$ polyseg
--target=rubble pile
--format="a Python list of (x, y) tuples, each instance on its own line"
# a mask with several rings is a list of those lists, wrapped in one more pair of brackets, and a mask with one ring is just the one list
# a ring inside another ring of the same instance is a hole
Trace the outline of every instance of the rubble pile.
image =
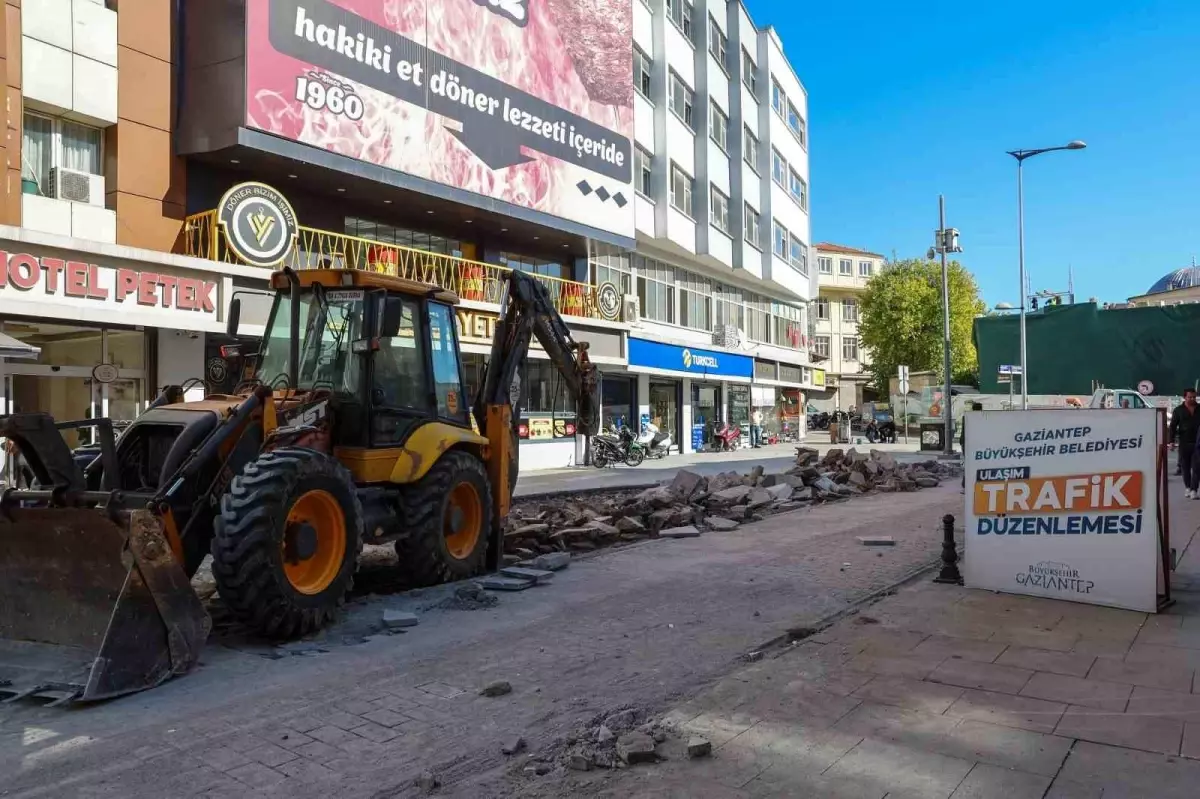
[(515, 502), (504, 530), (504, 556), (506, 565), (561, 551), (582, 552), (659, 537), (688, 538), (706, 531), (725, 531), (737, 528), (740, 524), (819, 503), (842, 500), (867, 493), (909, 492), (938, 486), (943, 478), (958, 476), (959, 467), (932, 460), (916, 463), (900, 463), (887, 452), (831, 449), (822, 457), (816, 449), (798, 446), (795, 465), (784, 473), (766, 474), (760, 464), (745, 474), (731, 471), (707, 477), (682, 469), (671, 483), (643, 490), (626, 490), (583, 496), (522, 500)]

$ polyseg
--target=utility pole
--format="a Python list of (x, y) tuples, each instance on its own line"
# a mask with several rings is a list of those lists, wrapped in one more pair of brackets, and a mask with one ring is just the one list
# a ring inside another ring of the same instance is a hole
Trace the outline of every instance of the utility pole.
[(943, 348), (944, 352), (943, 419), (944, 424), (943, 441), (943, 451), (946, 456), (953, 456), (953, 424), (951, 394), (951, 345), (950, 322), (950, 301), (947, 253), (958, 253), (963, 251), (959, 243), (959, 233), (957, 229), (947, 229), (945, 221), (945, 204), (943, 195), (939, 195), (939, 226), (935, 234), (935, 245), (930, 252), (931, 259), (934, 252), (940, 254), (941, 265), (943, 314)]

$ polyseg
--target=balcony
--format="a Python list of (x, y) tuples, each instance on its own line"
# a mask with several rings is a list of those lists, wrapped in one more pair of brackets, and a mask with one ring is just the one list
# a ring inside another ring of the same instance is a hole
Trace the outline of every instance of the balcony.
[[(454, 291), (462, 300), (499, 305), (505, 275), (511, 270), (507, 267), (389, 244), (368, 239), (300, 226), (297, 242), (280, 266), (296, 269), (327, 268), (363, 269), (418, 281)], [(184, 255), (225, 263), (241, 263), (228, 247), (217, 220), (217, 210), (212, 210), (186, 217)], [(556, 310), (563, 316), (607, 320), (599, 309), (596, 286), (535, 274), (535, 278), (546, 287)]]

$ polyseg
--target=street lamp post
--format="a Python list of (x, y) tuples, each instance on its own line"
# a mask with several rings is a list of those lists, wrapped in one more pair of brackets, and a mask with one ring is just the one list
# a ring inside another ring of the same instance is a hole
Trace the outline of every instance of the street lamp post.
[(1023, 162), (1028, 158), (1048, 152), (1064, 150), (1079, 150), (1087, 148), (1085, 142), (1076, 139), (1066, 145), (1039, 149), (1007, 151), (1018, 161), (1018, 199), (1020, 306), (1019, 333), (1020, 340), (1021, 392), (1021, 406), (1023, 410), (1028, 409), (1028, 377), (1026, 325), (1026, 317), (1028, 301), (1024, 257), (1023, 196)]

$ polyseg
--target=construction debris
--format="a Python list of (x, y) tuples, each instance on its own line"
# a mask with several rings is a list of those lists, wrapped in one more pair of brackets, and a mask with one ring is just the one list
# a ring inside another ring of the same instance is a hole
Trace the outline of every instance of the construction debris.
[[(799, 446), (794, 466), (782, 473), (768, 474), (757, 464), (746, 474), (730, 471), (707, 477), (688, 470), (678, 471), (670, 483), (643, 490), (627, 489), (515, 501), (504, 531), (504, 555), (521, 557), (518, 567), (551, 571), (564, 567), (573, 554), (660, 537), (694, 537), (708, 531), (732, 531), (743, 523), (828, 502), (844, 501), (864, 494), (907, 492), (938, 486), (943, 479), (958, 478), (960, 466), (934, 460), (902, 464), (886, 451), (831, 448), (823, 457), (815, 448)], [(484, 586), (498, 590), (520, 590), (536, 582), (524, 576), (509, 583)]]
[(712, 742), (700, 736), (694, 736), (689, 739), (687, 749), (689, 758), (700, 758), (709, 756), (712, 751)]
[(891, 536), (860, 536), (856, 538), (860, 544), (869, 547), (890, 547), (895, 545), (895, 539)]
[(496, 698), (508, 694), (512, 692), (512, 687), (509, 682), (501, 680), (489, 684), (480, 691), (480, 696)]
[(657, 755), (655, 751), (655, 742), (652, 737), (640, 732), (630, 732), (619, 737), (617, 743), (617, 754), (621, 761), (629, 765), (657, 762)]
[(511, 756), (516, 754), (525, 749), (526, 743), (523, 737), (516, 736), (502, 745), (501, 750), (504, 755)]
[(416, 615), (412, 613), (388, 609), (384, 609), (382, 616), (382, 621), (384, 626), (388, 629), (402, 629), (419, 625), (419, 619)]

